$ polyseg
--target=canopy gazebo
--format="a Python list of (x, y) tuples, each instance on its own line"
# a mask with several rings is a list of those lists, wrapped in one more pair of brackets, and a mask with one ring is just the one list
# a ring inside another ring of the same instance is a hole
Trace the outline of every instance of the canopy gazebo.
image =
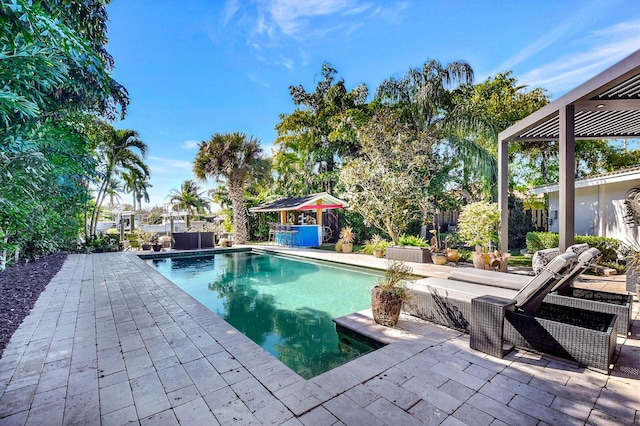
[(280, 221), (283, 225), (287, 223), (287, 212), (296, 211), (302, 212), (315, 211), (316, 213), (315, 224), (308, 223), (305, 215), (301, 215), (299, 225), (292, 225), (292, 229), (298, 232), (299, 238), (299, 245), (314, 246), (320, 246), (323, 240), (323, 233), (324, 229), (322, 216), (322, 212), (326, 210), (343, 208), (348, 207), (348, 203), (325, 192), (298, 197), (290, 197), (266, 203), (249, 209), (250, 212), (255, 213), (280, 212)]
[(500, 238), (500, 247), (502, 251), (508, 251), (508, 143), (515, 141), (548, 141), (557, 140), (559, 144), (559, 206), (558, 210), (560, 249), (564, 250), (573, 243), (575, 230), (575, 141), (589, 139), (616, 139), (640, 137), (640, 49), (566, 94), (501, 132), (498, 137), (498, 202), (501, 213)]

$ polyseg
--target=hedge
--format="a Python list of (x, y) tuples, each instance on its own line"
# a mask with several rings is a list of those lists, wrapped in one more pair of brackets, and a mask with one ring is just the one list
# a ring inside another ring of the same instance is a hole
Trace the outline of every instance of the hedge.
[[(602, 254), (601, 262), (613, 262), (617, 261), (619, 252), (622, 244), (618, 239), (594, 236), (586, 236), (576, 235), (574, 240), (576, 244), (586, 243), (591, 247), (597, 248)], [(536, 251), (549, 248), (554, 248), (559, 246), (559, 234), (548, 232), (529, 232), (526, 236), (526, 244), (528, 252), (533, 253)]]

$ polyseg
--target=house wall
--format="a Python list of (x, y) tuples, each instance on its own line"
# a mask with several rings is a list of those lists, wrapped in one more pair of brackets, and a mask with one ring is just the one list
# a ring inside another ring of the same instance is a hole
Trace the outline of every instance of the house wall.
[[(624, 203), (627, 191), (633, 187), (640, 185), (640, 179), (631, 181), (577, 188), (575, 194), (575, 235), (594, 235), (615, 238), (625, 241), (638, 234), (637, 230), (632, 230), (624, 221), (625, 208)], [(551, 192), (549, 196), (549, 216), (551, 220), (549, 231), (559, 233), (559, 222), (557, 213), (559, 205), (559, 192)]]

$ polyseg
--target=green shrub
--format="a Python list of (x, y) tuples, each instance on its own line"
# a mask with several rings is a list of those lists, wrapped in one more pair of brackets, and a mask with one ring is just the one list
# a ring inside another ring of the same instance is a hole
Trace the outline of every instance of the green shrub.
[(419, 236), (402, 234), (398, 240), (398, 245), (404, 246), (427, 247), (429, 246), (428, 242), (423, 238)]
[(528, 232), (526, 235), (526, 248), (529, 253), (533, 253), (539, 250), (558, 247), (559, 245), (559, 236), (557, 233), (547, 232)]
[(372, 255), (375, 249), (378, 248), (383, 249), (383, 252), (385, 252), (387, 246), (391, 244), (391, 243), (382, 238), (379, 234), (374, 234), (370, 240), (366, 241), (363, 247), (362, 252), (366, 254)]
[[(621, 245), (620, 241), (616, 239), (596, 236), (584, 236), (576, 235), (574, 239), (576, 244), (586, 243), (591, 247), (597, 248), (602, 253), (601, 262), (616, 262)], [(551, 232), (528, 232), (526, 238), (527, 251), (533, 253), (538, 250), (559, 247), (559, 235)]]
[(575, 244), (585, 243), (592, 247), (597, 248), (602, 253), (601, 262), (616, 262), (618, 258), (618, 252), (620, 249), (622, 244), (618, 239), (593, 236), (575, 236)]

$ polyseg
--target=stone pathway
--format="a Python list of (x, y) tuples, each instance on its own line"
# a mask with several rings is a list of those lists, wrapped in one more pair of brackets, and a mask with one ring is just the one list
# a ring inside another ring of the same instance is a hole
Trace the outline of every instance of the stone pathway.
[(376, 326), (364, 311), (340, 319), (389, 344), (383, 348), (312, 379), (304, 380), (129, 252), (70, 256), (15, 334), (0, 360), (0, 425), (189, 424), (383, 425), (440, 424), (498, 425), (509, 424), (640, 424), (640, 344), (637, 302), (632, 337), (619, 339), (619, 356), (615, 370), (609, 376), (587, 370), (563, 361), (518, 350), (500, 360), (469, 349), (467, 335), (405, 317), (397, 330)]

